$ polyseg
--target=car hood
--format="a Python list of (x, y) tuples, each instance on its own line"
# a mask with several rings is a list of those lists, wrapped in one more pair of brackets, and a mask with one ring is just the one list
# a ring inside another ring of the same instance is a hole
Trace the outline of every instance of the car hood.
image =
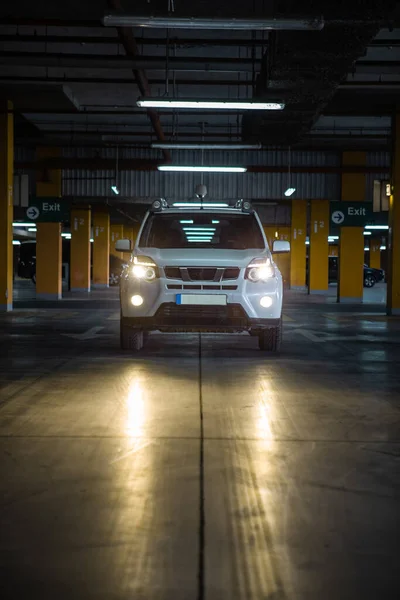
[(192, 266), (211, 267), (215, 266), (220, 267), (235, 267), (244, 268), (248, 266), (252, 259), (262, 257), (266, 258), (271, 257), (269, 250), (253, 249), (242, 250), (222, 249), (185, 249), (166, 249), (144, 248), (137, 248), (136, 253), (151, 257), (159, 267), (170, 266)]

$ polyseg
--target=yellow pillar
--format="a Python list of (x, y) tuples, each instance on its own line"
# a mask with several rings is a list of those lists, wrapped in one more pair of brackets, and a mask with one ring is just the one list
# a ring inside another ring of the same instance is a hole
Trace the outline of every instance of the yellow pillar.
[(115, 225), (117, 224), (113, 224), (111, 227), (110, 251), (110, 254), (117, 257), (123, 259), (123, 253), (115, 251), (115, 245), (118, 240), (123, 239), (124, 239), (124, 226), (121, 224)]
[[(339, 243), (338, 302), (362, 302), (363, 296), (363, 275), (364, 253), (364, 244), (363, 227), (342, 227)], [(366, 179), (365, 173), (343, 173), (341, 184), (341, 197), (342, 201), (365, 201)], [(366, 152), (343, 152), (342, 161), (343, 166), (350, 165), (365, 166), (366, 162)]]
[(389, 225), (388, 248), (388, 275), (387, 298), (387, 315), (400, 315), (400, 113), (397, 113), (393, 120), (393, 129), (392, 178), (392, 194), (389, 205)]
[(329, 246), (328, 242), (329, 226), (329, 200), (311, 200), (310, 228), (309, 263), (309, 294), (326, 294), (328, 290), (328, 262)]
[(90, 244), (91, 220), (91, 211), (89, 207), (83, 208), (75, 208), (71, 210), (71, 272), (70, 276), (71, 286), (71, 291), (90, 292), (91, 251)]
[(305, 289), (306, 283), (306, 241), (307, 219), (307, 200), (293, 200), (292, 205), (291, 234), (290, 268), (290, 285), (291, 289)]
[(381, 250), (380, 252), (381, 240), (379, 239), (371, 239), (370, 244), (370, 259), (369, 266), (372, 268), (380, 269), (381, 267)]
[(364, 254), (364, 243), (363, 228), (359, 227), (342, 227), (339, 242), (339, 262), (338, 285), (338, 301), (353, 303), (362, 302), (363, 296), (363, 276)]
[[(36, 244), (36, 298), (46, 300), (57, 300), (62, 298), (62, 250), (61, 227), (61, 223), (37, 223)], [(61, 197), (62, 190), (61, 175), (61, 169), (43, 169), (37, 172), (36, 189), (36, 195), (39, 197)], [(39, 147), (36, 153), (37, 160), (60, 157), (60, 148)]]
[(13, 179), (14, 147), (13, 136), (14, 132), (13, 115), (13, 106), (11, 102), (4, 101), (1, 103), (0, 116), (0, 311), (8, 311), (12, 310), (13, 304), (13, 245), (12, 247), (13, 233), (12, 223), (13, 221)]
[(61, 223), (37, 223), (36, 264), (36, 295), (38, 299), (47, 300), (58, 300), (62, 298), (62, 248), (61, 227)]
[(108, 213), (104, 212), (97, 212), (93, 214), (93, 273), (92, 284), (93, 288), (105, 288), (109, 287), (109, 265), (110, 243), (110, 217)]

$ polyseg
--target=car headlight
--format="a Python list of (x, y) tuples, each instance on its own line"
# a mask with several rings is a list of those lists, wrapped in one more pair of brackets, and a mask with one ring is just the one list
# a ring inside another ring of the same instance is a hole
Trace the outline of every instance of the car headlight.
[(133, 260), (134, 264), (131, 270), (131, 275), (136, 279), (147, 281), (149, 282), (155, 280), (159, 275), (157, 266), (151, 258), (144, 256), (135, 256)]
[(248, 266), (244, 277), (254, 283), (262, 281), (267, 281), (275, 276), (275, 270), (272, 264), (270, 259), (261, 258), (259, 259), (254, 259)]

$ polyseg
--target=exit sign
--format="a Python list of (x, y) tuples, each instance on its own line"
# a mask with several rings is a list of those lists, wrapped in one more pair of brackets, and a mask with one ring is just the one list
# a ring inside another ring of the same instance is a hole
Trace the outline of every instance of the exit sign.
[(59, 198), (49, 197), (35, 197), (31, 199), (29, 207), (26, 210), (26, 216), (28, 220), (32, 221), (32, 223), (43, 222), (61, 222), (68, 221), (70, 217), (70, 203)]
[(368, 224), (373, 224), (375, 220), (374, 214), (372, 208), (372, 203), (360, 202), (330, 202), (330, 219), (331, 225), (339, 227), (348, 226), (359, 227), (363, 227)]

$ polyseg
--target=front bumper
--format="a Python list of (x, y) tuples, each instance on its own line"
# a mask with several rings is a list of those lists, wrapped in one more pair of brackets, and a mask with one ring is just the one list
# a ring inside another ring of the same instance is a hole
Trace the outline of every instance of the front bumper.
[(166, 303), (161, 305), (154, 316), (148, 317), (124, 317), (124, 323), (134, 328), (147, 331), (178, 332), (232, 332), (251, 331), (255, 332), (275, 327), (279, 324), (279, 318), (252, 319), (248, 317), (241, 305), (231, 304), (224, 306), (177, 305), (173, 303)]
[[(220, 285), (212, 285), (203, 283), (183, 285), (182, 282), (161, 278), (151, 283), (127, 279), (121, 279), (121, 311), (126, 322), (130, 322), (132, 326), (147, 330), (176, 331), (242, 331), (275, 327), (278, 323), (281, 316), (282, 304), (282, 281), (280, 277), (276, 277), (266, 282), (256, 284), (242, 278), (224, 282)], [(176, 305), (176, 294), (221, 294), (226, 296), (227, 306), (193, 305)], [(138, 307), (132, 306), (131, 299), (135, 295), (141, 295), (144, 303)], [(264, 296), (270, 296), (273, 304), (267, 308), (261, 306), (260, 299)]]

